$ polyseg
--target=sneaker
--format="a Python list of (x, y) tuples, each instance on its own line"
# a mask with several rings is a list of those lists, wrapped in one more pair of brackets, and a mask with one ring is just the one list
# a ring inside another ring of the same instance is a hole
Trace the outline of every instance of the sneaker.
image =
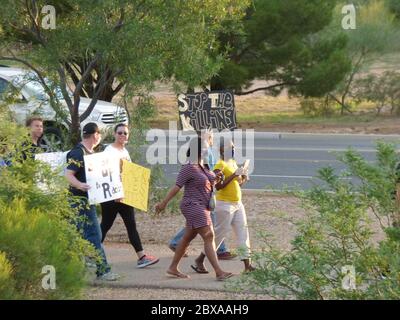
[(113, 273), (110, 271), (102, 275), (97, 277), (98, 280), (107, 281), (115, 281), (119, 279), (121, 277), (118, 274), (114, 273)]
[(90, 269), (97, 268), (96, 262), (93, 258), (87, 257), (85, 257), (84, 260), (86, 268)]
[(237, 255), (232, 253), (228, 251), (220, 253), (217, 253), (217, 256), (220, 261), (221, 260), (231, 260), (238, 256)]
[(143, 268), (150, 265), (157, 264), (155, 263), (159, 262), (159, 259), (153, 256), (149, 255), (144, 255), (138, 260), (137, 264), (137, 268)]

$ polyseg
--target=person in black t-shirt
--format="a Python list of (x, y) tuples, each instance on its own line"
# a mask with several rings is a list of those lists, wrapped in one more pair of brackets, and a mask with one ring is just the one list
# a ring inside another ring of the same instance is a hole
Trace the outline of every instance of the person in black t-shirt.
[(86, 155), (94, 153), (94, 148), (100, 143), (101, 135), (98, 126), (94, 123), (89, 123), (84, 126), (82, 133), (83, 140), (74, 147), (67, 155), (67, 166), (65, 176), (70, 185), (70, 192), (75, 196), (80, 197), (79, 215), (85, 218), (83, 222), (79, 222), (77, 226), (78, 230), (82, 233), (83, 237), (95, 247), (100, 255), (102, 261), (97, 263), (97, 276), (99, 280), (113, 281), (117, 280), (120, 276), (111, 272), (111, 269), (107, 261), (104, 250), (101, 244), (101, 231), (97, 217), (96, 210), (96, 206), (88, 204), (88, 191), (90, 187), (86, 182), (84, 155)]
[(43, 119), (37, 116), (33, 116), (26, 120), (26, 126), (30, 131), (30, 141), (28, 141), (21, 146), (23, 147), (22, 154), (22, 159), (25, 160), (29, 159), (34, 159), (36, 153), (40, 153), (44, 151), (42, 139), (43, 135)]

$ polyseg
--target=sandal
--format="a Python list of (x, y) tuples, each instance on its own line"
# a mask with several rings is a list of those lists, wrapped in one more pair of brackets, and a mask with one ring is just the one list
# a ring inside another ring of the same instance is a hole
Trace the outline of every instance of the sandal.
[(191, 268), (196, 272), (200, 274), (208, 274), (209, 272), (208, 270), (202, 267), (196, 266), (198, 265), (191, 265)]
[(244, 270), (245, 275), (246, 273), (250, 273), (258, 270), (256, 269), (258, 268), (256, 268), (252, 266), (251, 266), (246, 270)]
[(166, 275), (171, 277), (184, 279), (188, 279), (191, 278), (187, 275), (180, 272), (176, 273), (172, 272), (168, 270), (167, 272), (166, 270)]
[(232, 273), (226, 273), (220, 276), (217, 276), (216, 279), (218, 281), (223, 281), (235, 275)]

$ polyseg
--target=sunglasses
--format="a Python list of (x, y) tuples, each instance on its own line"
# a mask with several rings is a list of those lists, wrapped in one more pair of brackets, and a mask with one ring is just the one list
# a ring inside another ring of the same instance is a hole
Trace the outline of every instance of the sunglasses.
[(130, 133), (126, 132), (117, 132), (118, 135), (124, 135), (126, 136)]

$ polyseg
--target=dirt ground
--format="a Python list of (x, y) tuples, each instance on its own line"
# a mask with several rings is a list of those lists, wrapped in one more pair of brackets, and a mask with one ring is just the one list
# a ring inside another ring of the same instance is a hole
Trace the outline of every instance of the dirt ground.
[(210, 291), (194, 290), (172, 289), (134, 288), (101, 288), (95, 287), (88, 290), (85, 297), (89, 300), (168, 300), (181, 299), (185, 296), (185, 300), (268, 300), (269, 298), (264, 295), (244, 294), (240, 294), (225, 292)]

